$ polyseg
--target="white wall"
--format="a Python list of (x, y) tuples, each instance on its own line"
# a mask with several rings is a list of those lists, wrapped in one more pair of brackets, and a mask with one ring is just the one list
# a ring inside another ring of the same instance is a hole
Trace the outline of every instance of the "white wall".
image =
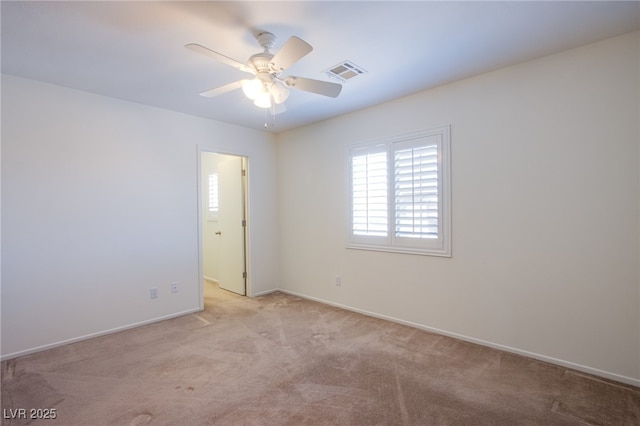
[[(286, 291), (462, 336), (475, 341), (524, 353), (638, 385), (640, 381), (639, 204), (639, 33), (633, 33), (426, 91), (399, 100), (279, 135), (278, 146), (281, 283)], [(345, 148), (350, 144), (451, 123), (453, 204), (453, 258), (445, 258), (344, 249), (347, 225)], [(334, 286), (335, 275), (342, 275), (342, 287)]]
[[(63, 342), (199, 309), (197, 171), (197, 145), (207, 146), (249, 157), (252, 172), (249, 178), (251, 230), (250, 276), (254, 294), (278, 287), (277, 254), (270, 246), (277, 240), (275, 138), (268, 134), (212, 121), (10, 76), (2, 75), (2, 357), (6, 358)], [(180, 283), (179, 293), (171, 295), (168, 287), (173, 280)], [(149, 290), (156, 285), (160, 297), (150, 301)]]

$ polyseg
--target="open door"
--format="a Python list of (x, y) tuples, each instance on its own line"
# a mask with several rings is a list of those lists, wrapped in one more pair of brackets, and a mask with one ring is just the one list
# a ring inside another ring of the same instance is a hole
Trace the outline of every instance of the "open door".
[(244, 161), (242, 157), (218, 154), (219, 198), (218, 228), (216, 235), (219, 241), (219, 287), (242, 295), (246, 294), (245, 232), (246, 227), (245, 206), (245, 174)]
[(246, 167), (247, 161), (244, 157), (216, 153), (202, 150), (200, 154), (201, 184), (201, 219), (200, 223), (201, 237), (201, 279), (217, 283), (220, 288), (242, 295), (247, 295), (246, 258)]

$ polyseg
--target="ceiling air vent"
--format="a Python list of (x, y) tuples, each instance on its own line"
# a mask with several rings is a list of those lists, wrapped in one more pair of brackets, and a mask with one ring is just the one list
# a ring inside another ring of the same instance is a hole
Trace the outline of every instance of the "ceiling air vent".
[(329, 76), (337, 78), (344, 82), (350, 79), (363, 74), (367, 71), (360, 67), (349, 61), (344, 61), (330, 68), (326, 72)]

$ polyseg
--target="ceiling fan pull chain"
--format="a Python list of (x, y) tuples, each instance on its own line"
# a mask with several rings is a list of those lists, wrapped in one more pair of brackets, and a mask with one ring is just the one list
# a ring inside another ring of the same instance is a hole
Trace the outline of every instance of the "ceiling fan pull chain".
[[(275, 106), (273, 103), (270, 108), (264, 108), (264, 128), (267, 129), (270, 127), (273, 128), (275, 124), (275, 114), (276, 116), (275, 110)], [(268, 117), (268, 113), (271, 117), (271, 122), (269, 123)]]

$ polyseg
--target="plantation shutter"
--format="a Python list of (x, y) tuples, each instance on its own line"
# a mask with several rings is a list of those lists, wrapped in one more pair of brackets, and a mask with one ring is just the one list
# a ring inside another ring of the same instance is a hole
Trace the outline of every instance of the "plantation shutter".
[(394, 235), (397, 238), (437, 239), (439, 235), (440, 210), (439, 205), (439, 162), (438, 135), (394, 144), (394, 216), (395, 220)]
[(352, 152), (351, 158), (352, 208), (352, 234), (358, 236), (371, 236), (386, 237), (388, 233), (388, 165), (386, 146), (376, 146), (366, 149), (360, 149)]
[(448, 126), (398, 136), (369, 144), (352, 147), (348, 152), (349, 170), (349, 206), (350, 220), (347, 248), (451, 257), (450, 130)]

